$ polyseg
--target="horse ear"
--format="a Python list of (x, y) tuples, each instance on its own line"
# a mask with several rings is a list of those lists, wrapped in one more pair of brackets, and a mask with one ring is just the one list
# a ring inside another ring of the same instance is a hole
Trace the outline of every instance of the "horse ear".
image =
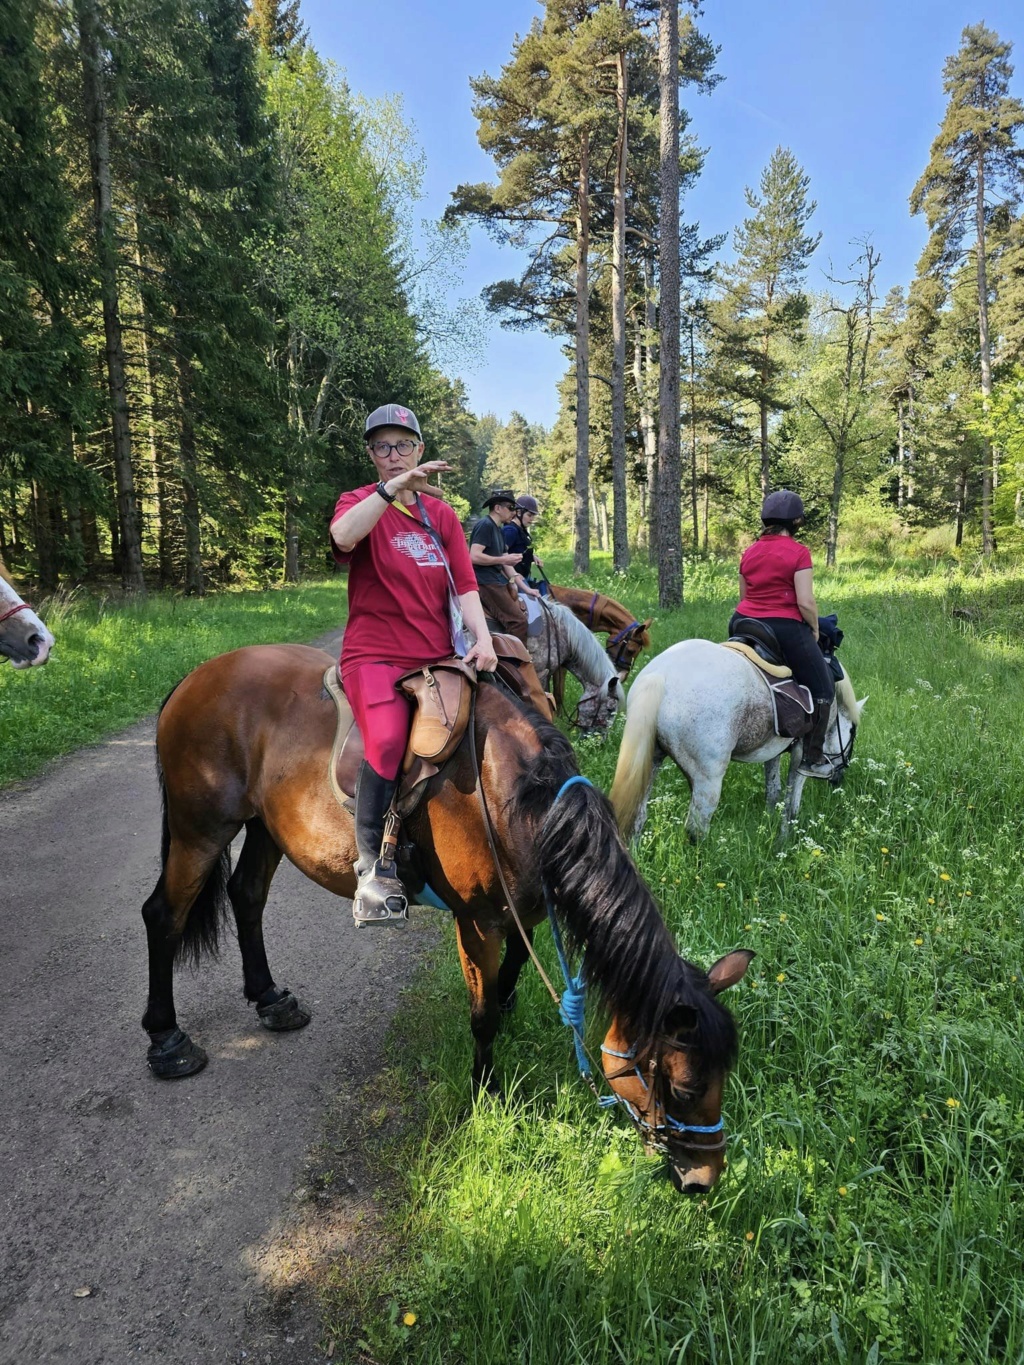
[(712, 992), (715, 996), (740, 981), (745, 974), (750, 963), (756, 955), (753, 951), (745, 949), (733, 951), (719, 959), (707, 973)]
[(644, 630), (648, 630), (652, 626), (654, 622), (654, 618), (649, 618), (641, 623)]
[(693, 1031), (697, 1026), (698, 1020), (697, 1013), (694, 1007), (680, 1003), (671, 1007), (665, 1016), (662, 1027), (666, 1036), (671, 1038)]
[(866, 696), (858, 701), (857, 700), (858, 716), (869, 698), (866, 694)]

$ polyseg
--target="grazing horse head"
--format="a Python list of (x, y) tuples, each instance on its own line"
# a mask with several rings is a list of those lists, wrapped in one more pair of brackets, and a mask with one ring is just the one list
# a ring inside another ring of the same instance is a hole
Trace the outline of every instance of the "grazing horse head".
[(570, 609), (558, 602), (543, 601), (543, 631), (528, 639), (529, 651), (543, 686), (548, 687), (551, 676), (560, 668), (567, 668), (585, 687), (573, 718), (582, 733), (605, 733), (610, 726), (620, 706), (625, 705), (625, 693), (615, 668), (592, 634)]
[(857, 699), (852, 685), (844, 669), (843, 676), (837, 681), (833, 712), (824, 743), (824, 754), (832, 760), (835, 767), (835, 775), (831, 780), (832, 785), (840, 785), (846, 770), (852, 759), (855, 738), (863, 709), (868, 698)]
[(621, 681), (625, 681), (640, 653), (651, 646), (649, 629), (653, 622), (653, 617), (640, 622), (624, 605), (602, 593), (581, 589), (551, 585), (552, 596), (571, 610), (590, 631), (608, 634), (606, 652)]
[(0, 658), (9, 659), (15, 668), (26, 668), (46, 663), (55, 640), (41, 619), (19, 596), (2, 566), (0, 564)]

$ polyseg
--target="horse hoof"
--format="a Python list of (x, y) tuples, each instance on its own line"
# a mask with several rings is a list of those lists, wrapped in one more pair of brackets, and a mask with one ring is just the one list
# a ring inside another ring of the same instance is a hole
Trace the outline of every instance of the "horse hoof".
[(163, 1041), (151, 1043), (147, 1053), (147, 1063), (152, 1073), (159, 1079), (178, 1079), (197, 1073), (205, 1067), (208, 1061), (207, 1053), (192, 1041), (187, 1034), (176, 1028)]
[(513, 989), (499, 1004), (499, 1011), (503, 1014), (510, 1014), (515, 1010), (517, 1003), (517, 989)]
[(311, 1014), (303, 1008), (289, 990), (284, 990), (278, 999), (265, 1005), (257, 1005), (257, 1014), (262, 1025), (270, 1031), (291, 1031), (303, 1028), (311, 1021)]

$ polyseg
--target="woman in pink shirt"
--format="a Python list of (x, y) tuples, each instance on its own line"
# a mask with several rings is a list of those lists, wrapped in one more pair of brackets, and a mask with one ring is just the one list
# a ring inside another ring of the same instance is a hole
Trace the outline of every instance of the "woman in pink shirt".
[(807, 776), (829, 778), (834, 774), (831, 762), (824, 757), (823, 747), (835, 690), (833, 675), (818, 645), (818, 610), (813, 590), (811, 556), (806, 547), (794, 538), (804, 519), (804, 506), (799, 496), (789, 490), (777, 490), (766, 497), (760, 513), (764, 529), (759, 539), (747, 549), (741, 560), (739, 577), (740, 599), (732, 621), (745, 617), (761, 620), (772, 629), (797, 682), (807, 686), (815, 703), (814, 727), (804, 741), (804, 757), (799, 771)]

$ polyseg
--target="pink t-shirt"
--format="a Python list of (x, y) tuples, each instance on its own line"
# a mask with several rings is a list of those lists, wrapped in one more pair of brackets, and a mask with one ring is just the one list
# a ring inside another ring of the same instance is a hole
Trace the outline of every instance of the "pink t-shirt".
[[(409, 516), (397, 502), (387, 507), (379, 521), (348, 555), (332, 544), (335, 561), (349, 565), (349, 612), (341, 650), (342, 673), (367, 663), (389, 663), (412, 668), (450, 656), (452, 651), (448, 606), (448, 579), (437, 544), (420, 521), (415, 506)], [(455, 510), (439, 499), (421, 494), (431, 522), (445, 548), (456, 588), (460, 595), (478, 590), (464, 534)], [(340, 495), (331, 522), (367, 497), (378, 497), (374, 483)]]
[(736, 610), (739, 614), (759, 618), (776, 617), (801, 621), (803, 617), (797, 604), (794, 576), (797, 571), (812, 568), (811, 555), (806, 546), (785, 534), (764, 535), (747, 549), (741, 560), (740, 571), (746, 585), (746, 595), (739, 603)]

